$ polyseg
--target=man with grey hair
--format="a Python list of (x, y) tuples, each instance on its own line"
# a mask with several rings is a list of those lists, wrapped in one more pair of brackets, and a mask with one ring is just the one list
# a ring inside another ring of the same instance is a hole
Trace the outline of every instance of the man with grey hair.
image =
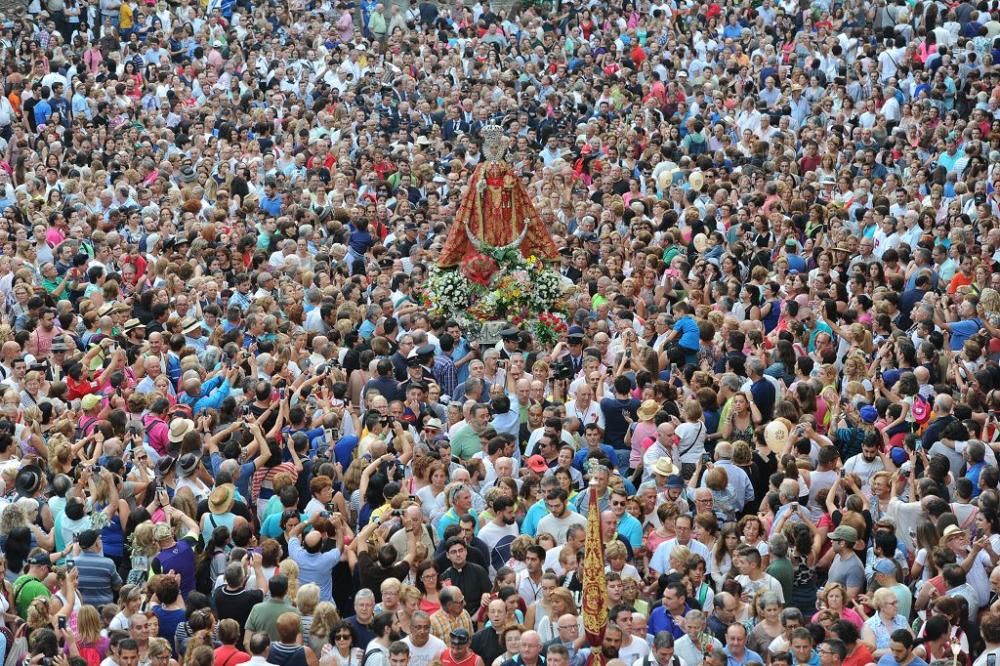
[(430, 633), (431, 625), (430, 616), (422, 610), (416, 610), (411, 614), (410, 632), (403, 642), (407, 644), (410, 650), (410, 666), (427, 666), (439, 656), (447, 647), (443, 641)]
[(772, 641), (768, 647), (769, 653), (773, 655), (782, 652), (786, 652), (790, 649), (791, 643), (791, 633), (797, 628), (805, 625), (805, 619), (801, 610), (795, 607), (786, 607), (781, 611), (780, 620), (782, 627), (782, 632)]
[[(733, 444), (729, 442), (720, 442), (715, 448), (715, 466), (722, 468), (726, 471), (729, 484), (735, 495), (734, 503), (738, 514), (742, 512), (747, 503), (752, 503), (755, 499), (754, 490), (746, 471), (732, 463), (733, 449)], [(702, 488), (707, 486), (706, 479), (707, 475), (703, 475), (701, 483)]]
[[(791, 479), (785, 479), (779, 486), (778, 494), (781, 505), (775, 515), (775, 520), (771, 529), (773, 530), (774, 524), (783, 524), (784, 521), (796, 522), (803, 520), (809, 520), (808, 514), (803, 506), (798, 503), (799, 495), (799, 485), (797, 480)], [(787, 518), (783, 519), (787, 514)]]
[(958, 420), (953, 414), (954, 400), (950, 394), (943, 393), (936, 396), (934, 403), (934, 413), (936, 417), (927, 427), (921, 439), (923, 448), (931, 454), (941, 452), (939, 447), (936, 451), (934, 447), (947, 427)]
[(761, 414), (761, 420), (765, 423), (773, 419), (774, 407), (777, 400), (780, 380), (765, 374), (765, 366), (762, 360), (756, 357), (751, 357), (746, 364), (746, 368), (749, 379), (742, 385), (741, 390), (749, 394)]
[(793, 568), (790, 561), (787, 557), (789, 544), (784, 535), (776, 532), (771, 535), (768, 542), (770, 560), (767, 568), (766, 573), (774, 578), (781, 584), (783, 595), (786, 600), (791, 598), (793, 583)]
[[(684, 635), (674, 642), (674, 654), (680, 658), (683, 664), (700, 664), (704, 662), (707, 653), (714, 652), (721, 652), (724, 647), (721, 641), (706, 630), (707, 616), (705, 612), (698, 610), (692, 610), (685, 614)], [(654, 651), (655, 649), (656, 638), (654, 638)]]
[(725, 635), (728, 625), (734, 621), (739, 609), (739, 602), (733, 594), (723, 591), (714, 596), (711, 615), (707, 619), (707, 628), (715, 638), (721, 642), (725, 640)]

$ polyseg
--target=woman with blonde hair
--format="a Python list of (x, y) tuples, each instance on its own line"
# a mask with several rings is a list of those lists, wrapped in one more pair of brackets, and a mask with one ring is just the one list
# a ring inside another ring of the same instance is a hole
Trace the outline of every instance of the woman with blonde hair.
[(871, 601), (876, 612), (864, 622), (861, 633), (861, 640), (873, 648), (873, 658), (878, 659), (887, 654), (891, 654), (890, 646), (891, 636), (894, 631), (901, 629), (910, 630), (907, 619), (899, 613), (899, 600), (895, 592), (890, 588), (879, 588), (872, 596)]
[(102, 635), (103, 626), (100, 615), (95, 607), (90, 605), (83, 605), (78, 612), (75, 632), (78, 649), (83, 650), (89, 648), (97, 652), (102, 660), (107, 656), (110, 643), (109, 639)]
[(288, 580), (288, 587), (287, 598), (297, 599), (299, 584), (299, 566), (294, 560), (286, 559), (280, 562), (278, 566), (279, 573), (284, 574)]
[(400, 599), (401, 582), (397, 578), (391, 577), (384, 580), (380, 586), (382, 601), (377, 605), (375, 610), (376, 614), (384, 612), (396, 613), (401, 610)]
[[(829, 611), (837, 615), (837, 619), (842, 619), (851, 622), (860, 630), (865, 620), (854, 610), (846, 606), (848, 600), (846, 590), (842, 584), (835, 582), (830, 582), (821, 589), (818, 595), (820, 610)], [(818, 611), (812, 618), (812, 622), (818, 622), (820, 613)]]
[(147, 520), (137, 526), (127, 540), (128, 552), (130, 552), (131, 566), (128, 582), (138, 584), (145, 582), (153, 559), (159, 552), (159, 547), (153, 536), (155, 526), (152, 522)]
[(549, 612), (540, 620), (536, 619), (534, 623), (538, 632), (541, 637), (543, 644), (557, 637), (559, 618), (568, 613), (578, 617), (578, 611), (575, 599), (571, 591), (563, 587), (558, 587), (549, 594)]
[(686, 570), (688, 562), (692, 555), (692, 551), (686, 546), (680, 545), (676, 545), (671, 550), (669, 557), (669, 563), (670, 569), (667, 574), (676, 572), (682, 573)]
[(396, 614), (402, 630), (406, 635), (410, 635), (410, 623), (413, 613), (418, 610), (422, 596), (420, 592), (414, 585), (402, 584), (399, 591), (400, 607)]
[(331, 632), (334, 627), (341, 623), (341, 619), (335, 605), (330, 602), (321, 601), (314, 607), (308, 638), (303, 640), (318, 654), (322, 653), (323, 647), (333, 643)]
[(312, 623), (314, 619), (314, 612), (320, 600), (320, 590), (318, 585), (314, 583), (309, 583), (300, 587), (295, 596), (295, 606), (301, 616), (301, 628), (304, 643), (308, 643)]
[(168, 641), (161, 637), (156, 636), (149, 639), (148, 656), (148, 666), (179, 666), (178, 662), (172, 657), (172, 650)]

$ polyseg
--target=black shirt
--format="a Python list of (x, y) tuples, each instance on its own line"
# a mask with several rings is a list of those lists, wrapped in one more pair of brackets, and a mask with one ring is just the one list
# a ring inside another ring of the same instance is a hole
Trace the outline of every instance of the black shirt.
[(254, 605), (263, 601), (265, 595), (259, 590), (248, 590), (244, 588), (237, 591), (231, 591), (225, 586), (216, 589), (213, 594), (213, 598), (216, 609), (216, 613), (219, 619), (234, 619), (239, 623), (241, 637), (245, 631), (245, 626), (250, 613)]
[(482, 657), (484, 664), (492, 664), (495, 659), (505, 652), (505, 647), (501, 645), (501, 638), (494, 627), (490, 626), (483, 629), (478, 632), (472, 637), (471, 644), (472, 651)]
[(471, 616), (480, 608), (482, 595), (490, 593), (492, 589), (488, 574), (483, 567), (468, 561), (460, 572), (452, 566), (445, 570), (441, 575), (442, 585), (450, 584), (459, 588), (465, 597), (465, 607)]

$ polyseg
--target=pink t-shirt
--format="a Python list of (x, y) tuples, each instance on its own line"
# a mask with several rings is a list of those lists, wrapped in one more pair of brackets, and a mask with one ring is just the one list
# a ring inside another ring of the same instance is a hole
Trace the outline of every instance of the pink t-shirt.
[(640, 421), (636, 425), (633, 431), (631, 439), (631, 447), (629, 461), (630, 467), (634, 469), (642, 462), (642, 458), (645, 451), (642, 444), (645, 440), (651, 437), (655, 439), (656, 431), (656, 425), (654, 421)]

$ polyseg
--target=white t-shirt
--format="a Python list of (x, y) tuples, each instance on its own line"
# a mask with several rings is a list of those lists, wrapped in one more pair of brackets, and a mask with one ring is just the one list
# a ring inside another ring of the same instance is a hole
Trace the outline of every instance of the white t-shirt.
[(741, 586), (743, 590), (748, 592), (751, 598), (755, 598), (761, 590), (774, 593), (778, 596), (780, 603), (784, 603), (783, 591), (780, 583), (773, 577), (765, 573), (759, 580), (753, 581), (747, 575), (740, 575), (736, 576), (736, 580)]
[(681, 463), (698, 464), (704, 452), (704, 444), (707, 433), (704, 423), (700, 422), (693, 423), (683, 423), (675, 428), (675, 433), (678, 438), (677, 448)]
[[(551, 514), (545, 516), (539, 520), (537, 527), (536, 532), (546, 532), (552, 534), (556, 540), (556, 544), (564, 544), (566, 540), (566, 535), (569, 528), (573, 525), (579, 525), (586, 526), (587, 520), (580, 514), (568, 509), (562, 518), (557, 518)], [(552, 549), (557, 552), (559, 549)]]
[(516, 537), (520, 534), (517, 524), (500, 526), (495, 521), (490, 521), (482, 527), (477, 536), (488, 546), (490, 557), (490, 576), (495, 575), (496, 570), (504, 566), (511, 556), (511, 545)]
[(633, 663), (646, 657), (650, 653), (650, 648), (649, 644), (634, 636), (630, 636), (631, 642), (627, 645), (622, 645), (619, 650), (619, 657), (625, 664)]
[(423, 647), (418, 647), (413, 644), (412, 637), (407, 637), (402, 640), (409, 648), (410, 653), (409, 666), (428, 666), (433, 661), (437, 659), (441, 652), (445, 650), (446, 646), (443, 641), (433, 635), (429, 635), (427, 643)]
[(862, 454), (859, 453), (845, 461), (844, 468), (846, 474), (855, 474), (862, 480), (862, 489), (867, 492), (870, 486), (870, 480), (876, 473), (885, 469), (884, 463), (878, 456), (870, 463), (865, 460)]

